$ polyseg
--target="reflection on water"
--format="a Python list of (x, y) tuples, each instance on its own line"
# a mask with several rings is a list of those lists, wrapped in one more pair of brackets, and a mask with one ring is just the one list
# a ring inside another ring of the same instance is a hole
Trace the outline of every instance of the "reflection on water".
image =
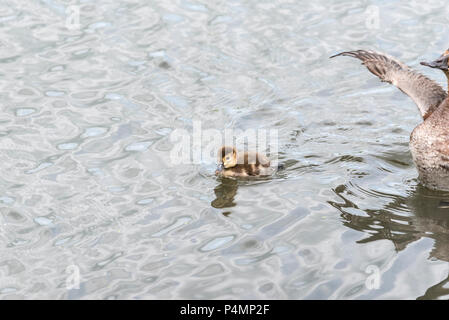
[(211, 206), (215, 208), (228, 208), (233, 207), (237, 204), (233, 201), (237, 193), (238, 187), (238, 181), (234, 179), (224, 178), (219, 178), (220, 182), (218, 186), (214, 188), (214, 192), (217, 198), (211, 202)]
[[(408, 192), (407, 196), (394, 196), (387, 194), (377, 194), (377, 196), (385, 197), (389, 197), (393, 200), (377, 211), (368, 209), (364, 210), (364, 216), (353, 214), (347, 208), (360, 210), (357, 205), (349, 200), (344, 196), (349, 192), (347, 186), (341, 185), (333, 190), (344, 203), (340, 203), (332, 201), (328, 202), (340, 211), (344, 225), (353, 229), (364, 232), (368, 236), (356, 242), (364, 243), (386, 239), (391, 241), (397, 251), (403, 250), (411, 243), (425, 237), (434, 239), (433, 249), (429, 253), (429, 258), (434, 258), (449, 262), (449, 207), (447, 206), (449, 197), (449, 193), (429, 190), (418, 185)], [(363, 190), (359, 191), (366, 193), (375, 193), (375, 191)]]
[(432, 286), (427, 290), (426, 291), (424, 295), (417, 298), (419, 300), (425, 300), (434, 299), (432, 300), (439, 299), (447, 299), (449, 295), (449, 290), (448, 286), (449, 282), (449, 274), (448, 277), (439, 283), (433, 286)]
[[(423, 238), (433, 239), (433, 246), (428, 255), (429, 260), (440, 260), (449, 262), (449, 193), (427, 189), (419, 185), (412, 187), (405, 196), (385, 194), (371, 190), (365, 190), (359, 187), (355, 191), (353, 186), (341, 185), (332, 190), (342, 201), (328, 201), (331, 205), (340, 211), (343, 225), (366, 234), (364, 238), (360, 239), (356, 243), (368, 243), (386, 239), (392, 242), (396, 251), (405, 250), (410, 244)], [(347, 194), (354, 194), (354, 192), (392, 199), (381, 208), (376, 210), (367, 209), (363, 210), (363, 215), (360, 215), (360, 209), (357, 204), (348, 199)], [(449, 280), (445, 280), (429, 288), (419, 299), (428, 299), (447, 298), (449, 291), (444, 286)], [(359, 215), (352, 213), (359, 211)]]
[[(409, 134), (421, 120), (414, 104), (394, 87), (381, 83), (353, 60), (330, 61), (327, 57), (341, 50), (376, 49), (388, 52), (440, 82), (444, 75), (420, 68), (419, 61), (431, 59), (447, 48), (447, 2), (438, 0), (423, 5), (421, 1), (264, 1), (250, 0), (220, 1), (185, 0), (169, 1), (70, 1), (79, 8), (80, 26), (66, 28), (68, 1), (5, 1), (0, 4), (0, 125), (0, 299), (382, 299), (447, 298), (448, 264), (449, 194), (420, 188), (408, 148)], [(194, 123), (201, 123), (203, 130), (250, 129), (277, 131), (279, 158), (286, 168), (270, 178), (251, 181), (218, 178), (213, 175), (214, 165), (203, 159), (193, 164), (172, 162), (173, 134), (178, 128), (192, 137)], [(80, 289), (66, 287), (69, 270), (80, 270)], [(379, 270), (380, 287), (366, 286), (369, 270)]]
[[(215, 208), (220, 209), (230, 208), (236, 206), (235, 196), (236, 197), (239, 186), (248, 187), (259, 185), (264, 183), (268, 183), (273, 181), (273, 179), (278, 179), (284, 177), (284, 172), (285, 166), (280, 164), (279, 171), (271, 176), (256, 177), (236, 178), (221, 177), (217, 177), (218, 185), (214, 188), (214, 192), (216, 197), (211, 203), (211, 206)], [(222, 213), (227, 215), (231, 212), (225, 212)]]

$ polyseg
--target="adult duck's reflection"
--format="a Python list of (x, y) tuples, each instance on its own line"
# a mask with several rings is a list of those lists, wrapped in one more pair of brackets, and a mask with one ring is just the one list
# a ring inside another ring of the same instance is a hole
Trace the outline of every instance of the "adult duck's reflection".
[(215, 186), (214, 192), (217, 198), (211, 202), (212, 207), (217, 208), (228, 208), (233, 207), (237, 204), (234, 202), (234, 198), (237, 193), (238, 187), (238, 181), (234, 179), (220, 177), (218, 178), (219, 184), (216, 188)]
[(449, 280), (449, 275), (447, 278), (440, 282), (435, 285), (432, 286), (426, 290), (425, 294), (417, 298), (417, 300), (427, 300), (431, 299), (433, 300), (437, 299), (441, 297), (446, 297), (447, 300), (447, 295), (449, 295), (449, 290), (448, 286)]
[[(359, 209), (357, 205), (349, 200), (349, 195), (353, 193), (347, 185), (341, 185), (333, 190), (344, 202), (337, 202), (329, 201), (329, 203), (340, 211), (344, 225), (353, 229), (371, 234), (367, 237), (357, 242), (364, 243), (385, 239), (391, 240), (397, 251), (403, 250), (409, 244), (424, 237), (434, 239), (434, 247), (430, 253), (430, 257), (449, 262), (449, 193), (430, 190), (418, 185), (410, 190), (407, 196), (385, 195), (393, 200), (379, 210), (374, 210), (366, 209), (362, 211), (368, 216), (361, 216), (350, 213), (349, 208)], [(377, 192), (376, 196), (381, 196)]]
[[(343, 224), (355, 230), (367, 232), (371, 235), (357, 242), (364, 243), (385, 239), (391, 240), (397, 251), (403, 250), (407, 245), (424, 237), (434, 239), (434, 245), (428, 257), (449, 262), (449, 193), (431, 190), (418, 185), (410, 190), (408, 196), (384, 195), (394, 199), (380, 210), (363, 210), (369, 216), (360, 216), (349, 213), (348, 207), (358, 209), (357, 205), (348, 200), (348, 195), (352, 193), (345, 184), (334, 189), (335, 193), (342, 199), (344, 203), (328, 202), (341, 212), (341, 216), (344, 220)], [(449, 291), (446, 287), (449, 282), (449, 276), (444, 280), (430, 287), (419, 299), (434, 299), (448, 295)]]

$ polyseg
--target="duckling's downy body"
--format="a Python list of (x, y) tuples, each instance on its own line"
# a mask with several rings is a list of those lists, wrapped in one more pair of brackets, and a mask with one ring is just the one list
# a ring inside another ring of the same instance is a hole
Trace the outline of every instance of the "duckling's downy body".
[[(393, 84), (410, 97), (416, 103), (424, 121), (413, 130), (410, 137), (410, 148), (413, 159), (419, 173), (419, 179), (426, 186), (433, 189), (449, 190), (449, 100), (443, 88), (435, 82), (416, 72), (406, 65), (392, 57), (376, 52), (359, 50), (357, 51), (344, 52), (331, 57), (340, 56), (350, 56), (360, 59), (370, 72), (379, 77), (381, 81)], [(449, 79), (448, 65), (449, 49), (442, 56), (433, 62), (421, 64), (434, 68), (441, 69)]]
[(216, 172), (217, 175), (228, 177), (237, 177), (260, 176), (265, 176), (270, 175), (275, 171), (271, 168), (269, 159), (265, 155), (255, 152), (241, 152), (232, 147), (224, 146), (219, 149), (218, 155), (219, 166)]

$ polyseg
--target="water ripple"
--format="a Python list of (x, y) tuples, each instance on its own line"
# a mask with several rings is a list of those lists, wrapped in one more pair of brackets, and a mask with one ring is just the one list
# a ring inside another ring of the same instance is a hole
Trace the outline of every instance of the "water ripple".
[[(0, 299), (286, 299), (447, 298), (448, 229), (449, 194), (421, 188), (408, 148), (409, 133), (421, 121), (412, 102), (390, 85), (382, 84), (351, 59), (329, 60), (328, 56), (341, 50), (363, 48), (384, 50), (418, 69), (420, 59), (433, 57), (446, 47), (445, 29), (447, 24), (444, 1), (373, 2), (370, 7), (379, 9), (379, 26), (371, 29), (366, 22), (368, 6), (364, 1), (315, 2), (273, 1), (206, 2), (185, 0), (147, 4), (143, 1), (80, 2), (80, 27), (66, 28), (68, 4), (58, 0), (20, 2), (8, 1), (0, 5), (1, 39), (0, 48), (2, 112), (0, 116), (0, 243)], [(205, 161), (177, 164), (170, 158), (174, 144), (170, 137), (178, 128), (192, 134), (195, 120), (201, 122), (203, 129), (275, 129), (278, 135), (279, 159), (285, 168), (271, 178), (239, 180), (214, 177), (215, 163)], [(377, 266), (383, 275), (380, 289), (370, 291), (365, 285), (367, 267)], [(76, 265), (82, 277), (79, 290), (65, 287), (69, 269)], [(435, 79), (430, 70), (419, 69)]]

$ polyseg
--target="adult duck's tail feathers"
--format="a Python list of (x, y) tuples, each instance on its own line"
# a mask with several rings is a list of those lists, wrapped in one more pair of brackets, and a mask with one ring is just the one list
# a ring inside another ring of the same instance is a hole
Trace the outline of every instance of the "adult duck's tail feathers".
[(393, 84), (410, 97), (417, 105), (424, 119), (428, 117), (441, 103), (445, 99), (447, 95), (443, 88), (438, 84), (425, 76), (413, 70), (409, 67), (398, 60), (388, 55), (372, 51), (361, 50), (344, 52), (331, 56), (330, 58), (341, 56), (348, 56), (356, 58), (362, 61), (362, 64), (366, 66), (369, 71), (378, 77), (383, 81)]

